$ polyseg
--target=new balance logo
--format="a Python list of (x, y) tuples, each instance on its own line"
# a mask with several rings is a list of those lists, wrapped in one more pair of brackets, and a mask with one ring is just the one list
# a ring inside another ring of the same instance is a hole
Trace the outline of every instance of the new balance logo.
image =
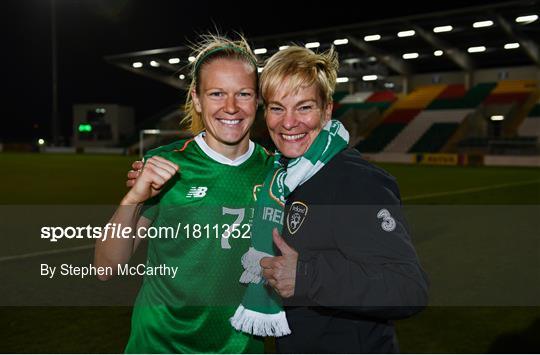
[(207, 187), (191, 187), (186, 196), (186, 198), (201, 198), (205, 196), (208, 189)]

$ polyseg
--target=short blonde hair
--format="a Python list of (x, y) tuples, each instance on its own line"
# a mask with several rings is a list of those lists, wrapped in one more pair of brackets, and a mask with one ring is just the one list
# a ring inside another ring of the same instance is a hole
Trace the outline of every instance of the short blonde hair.
[(339, 64), (336, 52), (333, 47), (323, 53), (316, 53), (309, 49), (294, 45), (276, 53), (268, 59), (260, 77), (260, 87), (263, 100), (266, 105), (276, 92), (281, 89), (286, 85), (285, 90), (289, 93), (294, 93), (303, 87), (308, 87), (315, 84), (323, 107), (332, 102), (332, 96), (335, 89)]
[(197, 134), (205, 129), (204, 123), (200, 113), (196, 111), (194, 103), (191, 95), (192, 91), (199, 93), (200, 87), (200, 74), (202, 67), (216, 59), (230, 59), (243, 61), (253, 66), (256, 79), (256, 89), (258, 85), (257, 59), (245, 38), (239, 34), (239, 40), (232, 40), (221, 35), (217, 34), (208, 34), (200, 36), (202, 40), (192, 46), (192, 56), (196, 58), (191, 64), (191, 82), (187, 94), (184, 108), (185, 114), (181, 124), (188, 123), (193, 134)]

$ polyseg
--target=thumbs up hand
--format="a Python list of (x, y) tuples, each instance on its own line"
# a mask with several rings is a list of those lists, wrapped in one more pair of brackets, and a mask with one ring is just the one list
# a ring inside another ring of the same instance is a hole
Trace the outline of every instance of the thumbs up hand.
[(288, 298), (294, 295), (298, 254), (293, 248), (288, 245), (279, 233), (275, 227), (273, 230), (273, 240), (275, 245), (281, 252), (283, 256), (267, 257), (261, 259), (260, 264), (263, 270), (263, 275), (268, 282), (282, 298)]

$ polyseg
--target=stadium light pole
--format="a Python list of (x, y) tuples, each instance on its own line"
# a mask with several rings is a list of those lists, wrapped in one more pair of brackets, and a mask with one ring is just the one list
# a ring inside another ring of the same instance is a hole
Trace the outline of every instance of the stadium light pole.
[(52, 122), (51, 128), (52, 132), (52, 141), (55, 146), (58, 144), (58, 83), (57, 60), (57, 49), (56, 26), (56, 21), (55, 0), (51, 0), (51, 44), (52, 78), (52, 110), (51, 114)]

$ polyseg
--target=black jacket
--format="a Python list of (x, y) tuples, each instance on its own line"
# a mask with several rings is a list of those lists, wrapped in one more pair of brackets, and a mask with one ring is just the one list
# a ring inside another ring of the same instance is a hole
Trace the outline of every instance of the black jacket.
[(305, 183), (297, 188), (287, 200), (283, 231), (285, 241), (299, 253), (294, 297), (284, 300), (288, 320), (293, 334), (275, 340), (279, 352), (290, 353), (306, 352), (359, 353), (398, 352), (398, 347), (392, 320), (408, 317), (420, 311), (427, 303), (428, 279), (420, 265), (401, 210), (400, 194), (395, 179), (383, 170), (365, 161), (356, 149), (347, 149), (334, 157), (326, 166)]

